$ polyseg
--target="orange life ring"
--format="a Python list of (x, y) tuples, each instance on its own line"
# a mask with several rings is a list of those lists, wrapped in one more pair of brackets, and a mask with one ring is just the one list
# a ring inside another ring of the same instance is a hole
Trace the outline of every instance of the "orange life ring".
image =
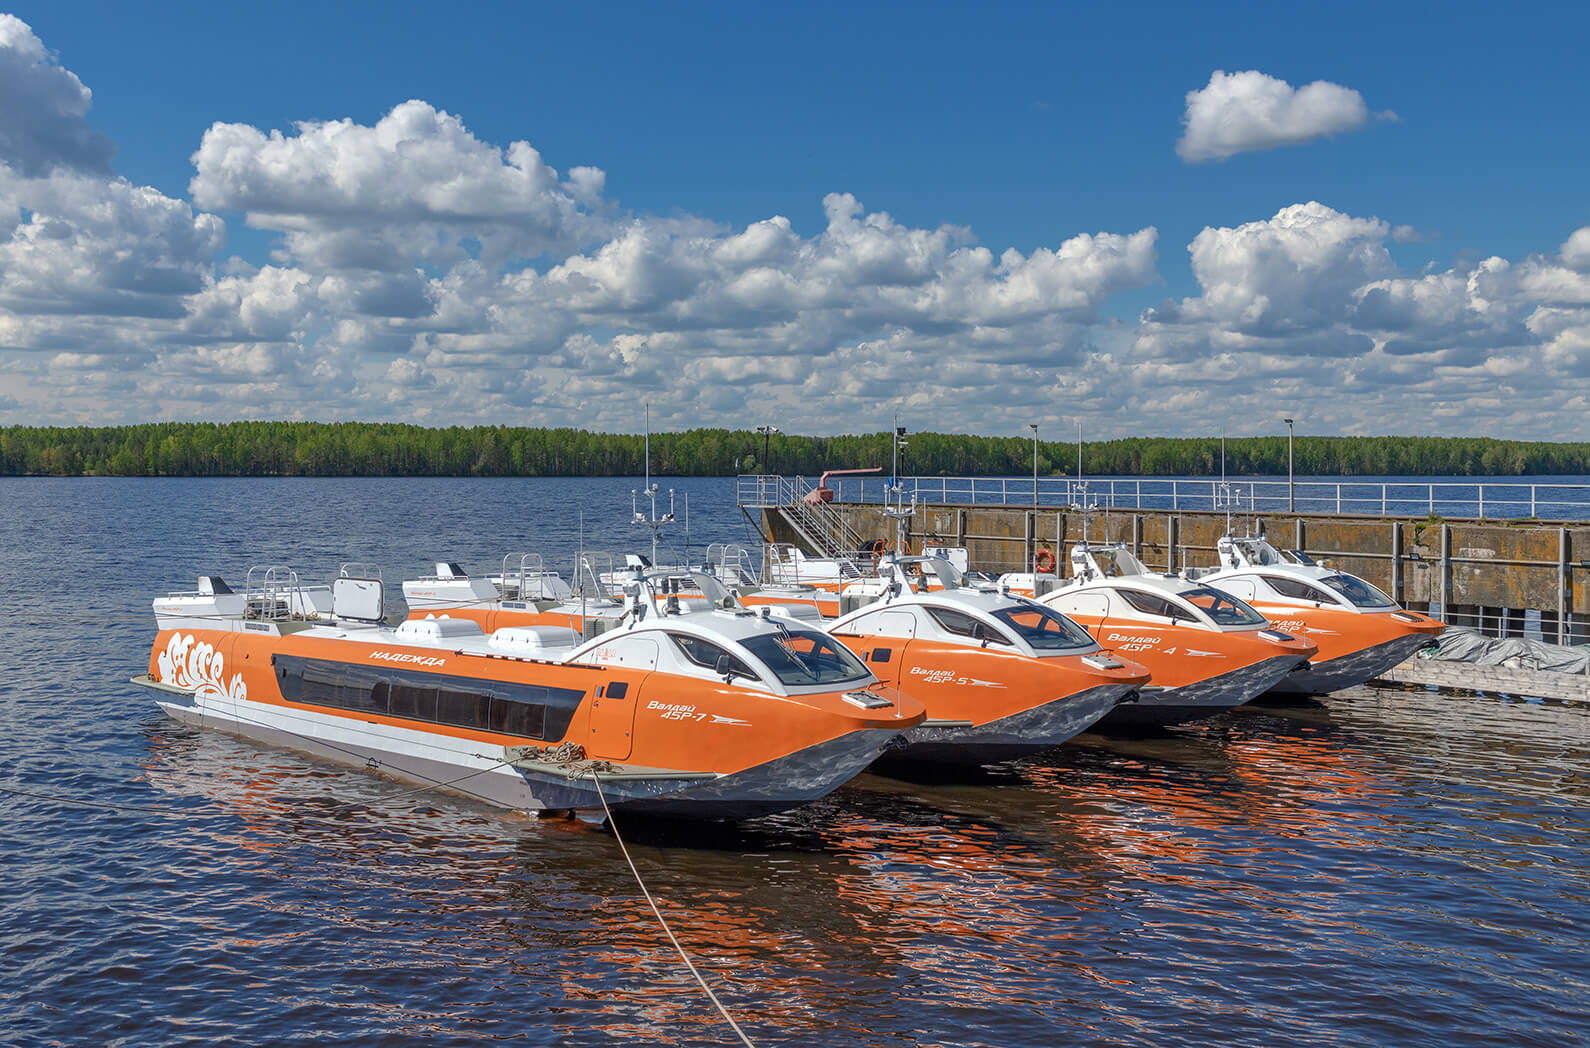
[(1050, 573), (1055, 563), (1055, 559), (1053, 554), (1048, 548), (1040, 548), (1035, 557), (1034, 565), (1037, 573), (1042, 574)]

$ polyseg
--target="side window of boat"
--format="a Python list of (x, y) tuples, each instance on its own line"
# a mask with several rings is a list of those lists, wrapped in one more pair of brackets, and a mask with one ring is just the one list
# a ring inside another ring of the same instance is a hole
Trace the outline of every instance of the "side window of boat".
[(1119, 589), (1118, 593), (1127, 603), (1131, 607), (1140, 613), (1162, 617), (1172, 617), (1172, 611), (1169, 603), (1162, 598), (1139, 591), (1127, 589)]
[(966, 614), (945, 608), (930, 607), (925, 609), (932, 618), (944, 629), (953, 635), (966, 637), (980, 643), (984, 641), (1006, 645), (1011, 642), (999, 631)]
[(381, 668), (278, 655), (274, 660), (282, 696), (289, 701), (429, 723), (439, 723), (536, 739), (561, 738), (585, 694), (583, 690), (508, 682), (397, 672)]
[(668, 635), (678, 649), (690, 663), (716, 673), (720, 657), (730, 658), (729, 668), (731, 672), (752, 678), (759, 678), (740, 659), (720, 646), (701, 638), (683, 634), (668, 633)]
[(438, 693), (437, 722), (466, 727), (484, 727), (488, 722), (491, 697), (484, 694), (439, 688)]
[(386, 689), (389, 697), (389, 708), (391, 715), (395, 716), (426, 720), (436, 720), (437, 690), (433, 687), (400, 682), (383, 682), (377, 685), (377, 689)]
[(1276, 592), (1285, 597), (1329, 604), (1335, 603), (1334, 598), (1312, 586), (1301, 581), (1285, 577), (1263, 576), (1264, 581)]

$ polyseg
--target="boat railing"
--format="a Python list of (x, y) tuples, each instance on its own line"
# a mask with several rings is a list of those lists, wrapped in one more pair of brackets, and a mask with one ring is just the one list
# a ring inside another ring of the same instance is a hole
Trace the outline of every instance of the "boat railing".
[(615, 578), (615, 558), (611, 553), (599, 552), (588, 552), (577, 555), (571, 575), (571, 599), (615, 600), (614, 587), (607, 581)]
[(744, 546), (736, 543), (712, 543), (707, 547), (703, 563), (709, 573), (714, 574), (727, 585), (749, 584), (756, 585), (760, 583), (760, 577), (749, 552)]
[[(1220, 511), (1223, 501), (1222, 487), (1233, 489), (1247, 512), (1292, 512), (1311, 515), (1434, 516), (1461, 519), (1519, 519), (1590, 520), (1590, 484), (1508, 481), (1290, 481), (1284, 478), (1222, 482), (1218, 480), (1089, 477), (1085, 497), (1101, 510)], [(898, 478), (897, 483), (916, 492), (921, 502), (939, 505), (996, 506), (1053, 510), (1079, 507), (1080, 484), (1071, 477), (979, 477), (918, 476)], [(737, 499), (744, 509), (782, 508), (788, 512), (810, 486), (806, 478), (747, 475), (737, 478)], [(832, 479), (833, 503), (878, 504), (886, 501), (887, 478), (853, 477)]]
[(372, 562), (345, 562), (339, 566), (339, 577), (377, 581), (382, 581), (381, 567), (377, 564)]
[(510, 553), (504, 556), (501, 575), (496, 579), (502, 599), (527, 600), (560, 599), (560, 592), (548, 588), (546, 581), (550, 578), (557, 578), (556, 573), (547, 571), (542, 554), (527, 553)]
[(787, 543), (768, 543), (763, 546), (762, 555), (763, 569), (761, 578), (767, 583), (805, 585), (841, 584), (863, 578), (869, 574), (848, 557), (807, 557), (797, 546)]
[(285, 565), (257, 565), (249, 569), (245, 582), (245, 618), (269, 621), (288, 620), (304, 615), (304, 610), (312, 606), (304, 594), (305, 587), (301, 583), (295, 570)]

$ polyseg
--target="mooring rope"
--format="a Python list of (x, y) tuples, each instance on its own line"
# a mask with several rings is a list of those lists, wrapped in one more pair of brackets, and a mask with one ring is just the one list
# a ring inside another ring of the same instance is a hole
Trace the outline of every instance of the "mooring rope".
[(747, 1048), (754, 1048), (753, 1044), (724, 1006), (704, 979), (674, 934), (645, 884), (630, 854), (614, 819), (603, 790), (599, 776), (593, 768), (590, 773), (609, 825), (636, 882), (660, 925), (686, 966), (718, 1011)]

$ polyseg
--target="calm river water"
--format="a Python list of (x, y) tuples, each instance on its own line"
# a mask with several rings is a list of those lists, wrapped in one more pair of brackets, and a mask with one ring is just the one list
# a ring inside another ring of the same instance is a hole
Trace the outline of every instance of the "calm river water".
[[(1303, 707), (1245, 709), (1187, 731), (1139, 740), (1087, 736), (1044, 757), (974, 781), (931, 783), (864, 775), (823, 803), (733, 829), (626, 831), (638, 865), (679, 937), (757, 1045), (1558, 1045), (1590, 1043), (1590, 709), (1362, 688)], [(586, 822), (528, 820), (167, 721), (128, 678), (144, 669), (154, 631), (151, 597), (217, 571), (238, 584), (251, 563), (289, 563), (322, 582), (346, 559), (381, 563), (390, 586), (445, 556), (479, 572), (510, 550), (572, 551), (583, 509), (587, 548), (639, 547), (646, 533), (627, 525), (632, 482), (606, 480), (71, 480), (0, 479), (0, 589), (11, 609), (0, 642), (0, 787), (0, 824), (0, 1043), (20, 1045), (416, 1044), (727, 1045), (735, 1039), (681, 966), (604, 829)], [(673, 482), (691, 497), (691, 543), (747, 538), (727, 480)]]

